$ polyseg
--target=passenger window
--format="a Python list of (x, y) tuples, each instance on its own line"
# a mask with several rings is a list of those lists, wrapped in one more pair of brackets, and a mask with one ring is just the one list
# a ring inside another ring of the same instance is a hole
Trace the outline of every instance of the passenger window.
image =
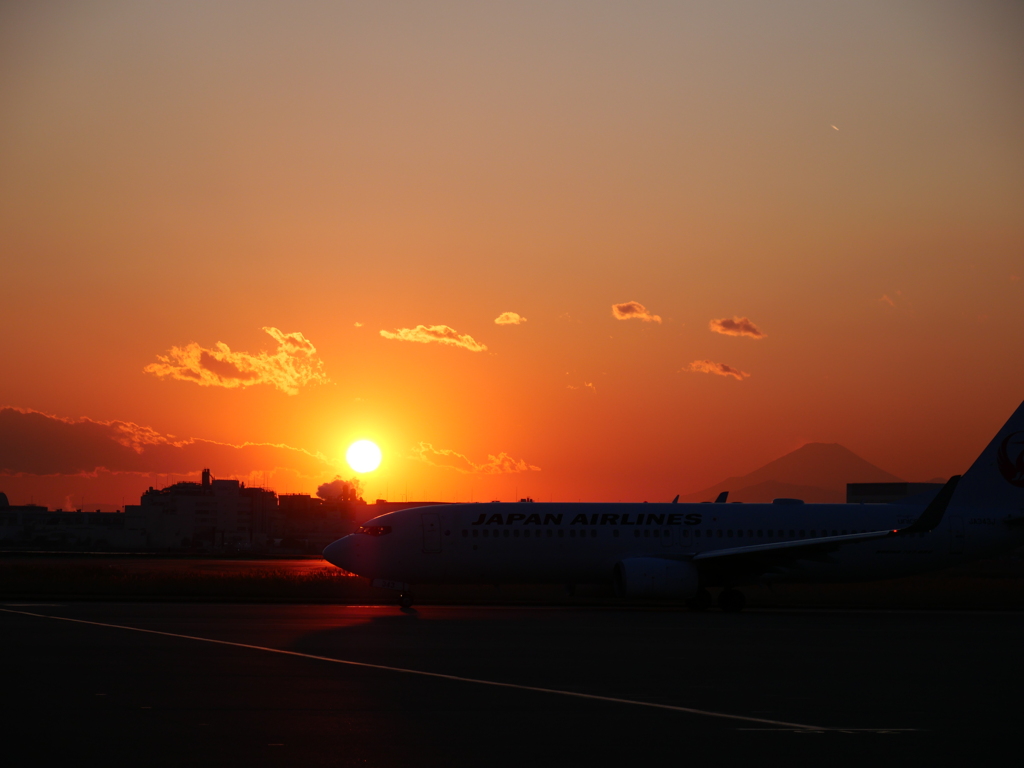
[(468, 537), (469, 533), (466, 529), (463, 529), (462, 532), (462, 536), (464, 537)]
[(728, 537), (732, 537), (733, 535), (733, 531), (734, 530), (731, 529), (727, 530), (727, 535)]
[(805, 536), (805, 531), (802, 530), (799, 532), (800, 538), (804, 538)]
[(695, 537), (700, 537), (701, 533), (699, 529), (693, 531), (694, 538)]
[(763, 537), (763, 530), (758, 530), (757, 532), (757, 536), (759, 537)]
[(831, 535), (833, 536), (837, 536), (838, 534), (839, 533), (835, 530), (832, 530)]
[(517, 528), (514, 532), (514, 536), (517, 537), (521, 536), (520, 535), (520, 531)]
[(658, 530), (654, 530), (653, 535), (655, 537), (659, 537), (660, 535), (660, 531)]
[[(639, 530), (635, 530), (634, 533), (635, 537), (639, 538), (641, 534)], [(645, 532), (646, 534), (646, 531)]]
[(683, 529), (682, 534), (684, 538), (689, 538), (690, 533), (688, 529)]
[(550, 529), (548, 529), (546, 533), (549, 538), (553, 536), (553, 531)]
[(738, 537), (742, 537), (743, 535), (743, 530), (741, 529), (737, 531), (737, 535)]
[(596, 538), (597, 536), (597, 531), (596, 529), (592, 529), (591, 532), (591, 538)]
[(558, 537), (564, 537), (564, 529), (559, 529), (558, 532)]
[(723, 532), (721, 529), (717, 529), (717, 537), (721, 538), (723, 536)]
[(843, 530), (842, 533), (842, 535), (847, 535), (847, 530)]
[(505, 538), (509, 537), (509, 530), (505, 529), (503, 534)]

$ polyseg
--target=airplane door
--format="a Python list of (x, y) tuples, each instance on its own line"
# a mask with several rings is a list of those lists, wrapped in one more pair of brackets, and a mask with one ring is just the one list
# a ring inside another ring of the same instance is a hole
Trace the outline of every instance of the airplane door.
[(441, 552), (441, 538), (439, 513), (422, 513), (421, 518), (423, 534), (423, 553), (437, 553)]
[(950, 520), (950, 552), (953, 554), (962, 554), (964, 551), (964, 543), (965, 535), (963, 517), (952, 517)]

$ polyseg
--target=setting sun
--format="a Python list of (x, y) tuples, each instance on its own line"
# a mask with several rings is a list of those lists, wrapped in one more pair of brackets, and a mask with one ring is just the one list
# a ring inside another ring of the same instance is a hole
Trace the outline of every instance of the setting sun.
[(355, 472), (364, 473), (374, 471), (380, 466), (382, 455), (380, 448), (374, 443), (368, 440), (359, 440), (351, 445), (346, 452), (346, 460)]

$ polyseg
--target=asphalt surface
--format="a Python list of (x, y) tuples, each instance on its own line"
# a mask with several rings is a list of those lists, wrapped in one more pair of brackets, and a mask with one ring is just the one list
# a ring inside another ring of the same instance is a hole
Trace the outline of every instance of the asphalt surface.
[(423, 607), (406, 614), (391, 606), (131, 604), (4, 604), (0, 605), (0, 647), (3, 651), (4, 732), (7, 749), (35, 756), (35, 763), (54, 759), (142, 765), (646, 765), (665, 762), (862, 765), (867, 761), (907, 765), (1005, 762), (1018, 752), (1024, 700), (1024, 612), (760, 611), (731, 614), (662, 610)]

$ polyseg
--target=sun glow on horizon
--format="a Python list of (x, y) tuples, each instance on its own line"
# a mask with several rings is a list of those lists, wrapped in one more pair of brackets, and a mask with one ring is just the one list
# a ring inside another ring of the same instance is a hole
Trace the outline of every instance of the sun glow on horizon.
[(382, 458), (382, 452), (376, 444), (368, 440), (359, 440), (349, 446), (346, 452), (346, 459), (351, 468), (358, 473), (367, 473), (376, 470), (380, 465)]

